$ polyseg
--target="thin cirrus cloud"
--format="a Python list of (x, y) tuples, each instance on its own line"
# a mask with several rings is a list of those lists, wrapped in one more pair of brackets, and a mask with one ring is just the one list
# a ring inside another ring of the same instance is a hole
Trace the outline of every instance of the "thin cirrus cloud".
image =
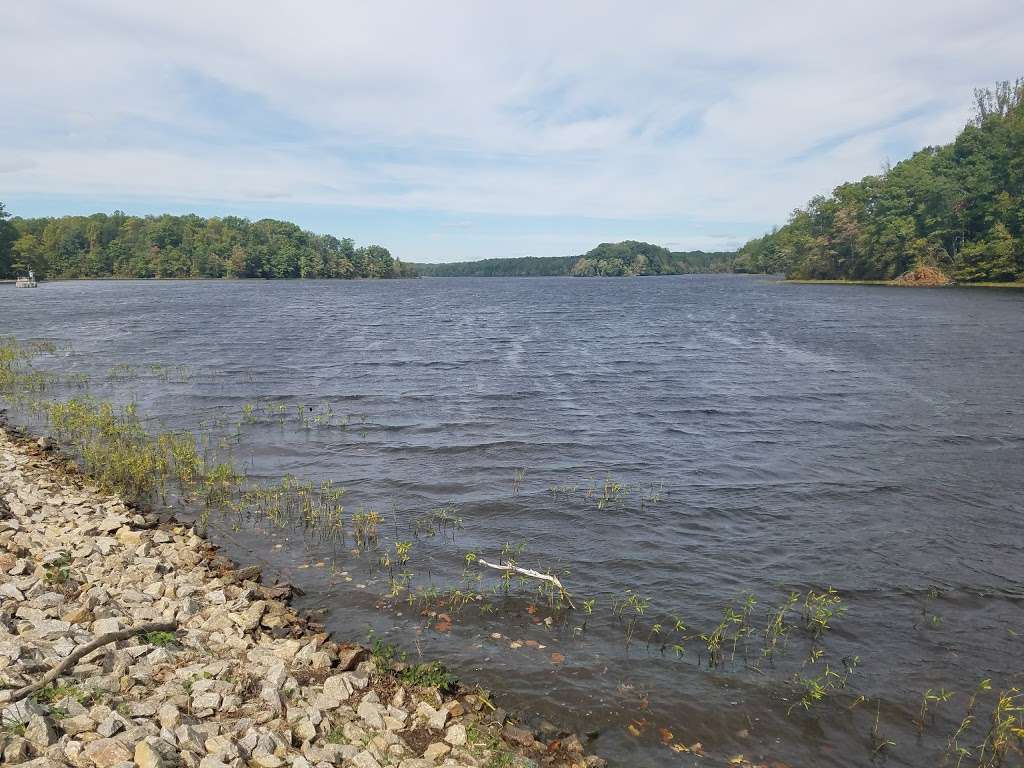
[(1019, 75), (1018, 41), (1024, 38), (1024, 14), (1010, 1), (867, 3), (853, 5), (735, 2), (701, 10), (669, 2), (541, 4), (305, 3), (286, 13), (281, 6), (248, 2), (141, 4), (110, 0), (82, 4), (55, 1), (19, 4), (5, 11), (0, 37), (7, 73), (0, 86), (0, 191), (11, 209), (24, 216), (115, 207), (136, 211), (187, 210), (287, 217), (307, 227), (381, 241), (409, 260), (577, 253), (604, 239), (648, 238), (677, 247), (732, 247), (779, 221), (810, 196), (894, 162), (921, 146), (949, 141), (968, 117), (971, 88)]

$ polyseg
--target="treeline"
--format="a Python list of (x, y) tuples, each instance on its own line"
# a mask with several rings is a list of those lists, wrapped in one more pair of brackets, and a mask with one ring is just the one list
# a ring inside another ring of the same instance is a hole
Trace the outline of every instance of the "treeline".
[(618, 243), (603, 243), (578, 258), (573, 265), (570, 274), (577, 276), (634, 276), (680, 274), (731, 271), (735, 255), (731, 252), (706, 252), (700, 251), (672, 252), (663, 247), (636, 241), (625, 241)]
[(204, 218), (194, 215), (131, 216), (121, 212), (53, 218), (9, 218), (0, 204), (0, 277), (11, 277), (33, 270), (37, 277), (62, 278), (368, 278), (389, 278), (415, 276), (415, 271), (393, 258), (387, 249), (375, 244), (356, 248), (352, 239), (311, 233), (290, 222), (266, 219), (253, 222), (240, 217)]
[(538, 257), (494, 258), (474, 261), (432, 264), (417, 263), (413, 265), (419, 275), (434, 277), (485, 277), (506, 276), (517, 277), (560, 276), (568, 274), (578, 257)]
[(919, 267), (932, 267), (960, 281), (1010, 281), (1024, 279), (1024, 78), (975, 91), (975, 116), (951, 144), (924, 149), (883, 173), (837, 187), (830, 197), (818, 196), (792, 214), (786, 225), (746, 244), (738, 251), (736, 271), (783, 273), (790, 277), (810, 279), (891, 279)]
[(662, 247), (638, 241), (626, 241), (618, 243), (603, 243), (581, 256), (499, 258), (443, 264), (413, 264), (419, 275), (435, 277), (464, 277), (597, 276), (631, 276), (731, 271), (735, 254), (731, 252), (672, 252)]

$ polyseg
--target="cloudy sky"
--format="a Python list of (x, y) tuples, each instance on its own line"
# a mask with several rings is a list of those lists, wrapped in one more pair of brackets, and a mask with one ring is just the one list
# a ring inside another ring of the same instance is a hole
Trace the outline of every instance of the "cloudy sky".
[(950, 141), (969, 116), (972, 87), (1024, 74), (1024, 14), (1019, 0), (857, 2), (522, 2), (180, 2), (40, 1), (6, 4), (0, 14), (0, 198), (14, 214), (29, 216), (121, 210), (134, 213), (185, 212), (290, 219), (309, 229), (381, 243), (407, 261), (445, 261), (502, 256), (576, 254), (602, 241), (638, 238), (677, 248), (729, 249), (766, 230), (811, 196), (903, 158), (920, 146)]

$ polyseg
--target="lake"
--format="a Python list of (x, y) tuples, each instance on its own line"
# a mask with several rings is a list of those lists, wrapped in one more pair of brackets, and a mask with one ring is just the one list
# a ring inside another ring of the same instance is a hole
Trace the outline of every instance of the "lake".
[[(37, 360), (40, 368), (83, 375), (62, 388), (136, 403), (152, 424), (215, 431), (253, 482), (278, 482), (284, 475), (345, 487), (345, 515), (380, 513), (380, 548), (412, 541), (405, 577), (424, 602), (387, 597), (396, 567), (310, 530), (213, 516), (210, 537), (231, 555), (303, 588), (298, 607), (316, 612), (343, 639), (385, 638), (417, 657), (442, 659), (464, 680), (494, 687), (501, 704), (558, 725), (598, 732), (592, 748), (621, 766), (721, 765), (736, 755), (797, 766), (937, 766), (975, 686), (988, 677), (995, 689), (1022, 686), (1024, 620), (1024, 291), (787, 285), (755, 276), (684, 276), (634, 279), (426, 279), (413, 281), (61, 282), (30, 290), (0, 289), (0, 334), (57, 341), (62, 350)], [(550, 607), (529, 582), (500, 587), (500, 574), (467, 561), (467, 552), (497, 563), (504, 551), (523, 567), (558, 573), (578, 610)], [(816, 640), (800, 615), (809, 591), (819, 595), (832, 587), (842, 603), (811, 602), (834, 614)], [(764, 629), (792, 591), (800, 595), (785, 621), (796, 626), (770, 644)], [(825, 695), (806, 710), (799, 701), (816, 679)], [(951, 691), (921, 718), (922, 694)], [(987, 724), (995, 692), (979, 697), (978, 718)], [(973, 748), (985, 735), (980, 724), (960, 740)], [(469, 596), (465, 607), (451, 606), (454, 589)]]

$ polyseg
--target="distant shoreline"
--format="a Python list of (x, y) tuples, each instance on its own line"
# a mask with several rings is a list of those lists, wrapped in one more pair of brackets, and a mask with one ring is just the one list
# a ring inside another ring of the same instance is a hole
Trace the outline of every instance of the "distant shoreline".
[(901, 288), (959, 288), (966, 287), (1024, 289), (1024, 281), (1004, 282), (959, 282), (946, 285), (927, 285), (902, 283), (891, 280), (853, 280), (831, 279), (782, 279), (777, 282), (785, 284), (816, 285), (874, 286), (881, 286)]

